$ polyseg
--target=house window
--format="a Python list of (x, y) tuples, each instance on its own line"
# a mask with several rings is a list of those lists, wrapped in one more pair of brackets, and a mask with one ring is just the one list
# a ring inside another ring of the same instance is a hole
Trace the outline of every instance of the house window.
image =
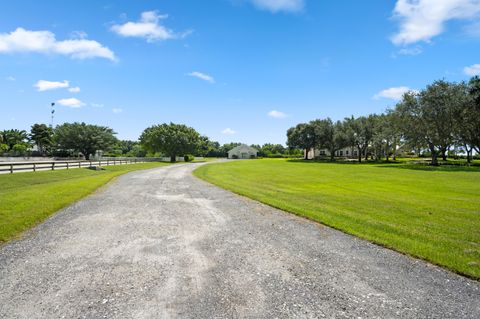
[(346, 153), (347, 157), (349, 155), (349, 151), (347, 149)]
[(324, 150), (320, 150), (320, 155), (325, 155), (325, 151)]
[(340, 156), (343, 156), (343, 151), (341, 149), (340, 154)]
[(357, 151), (354, 151), (353, 154), (355, 156), (357, 156)]

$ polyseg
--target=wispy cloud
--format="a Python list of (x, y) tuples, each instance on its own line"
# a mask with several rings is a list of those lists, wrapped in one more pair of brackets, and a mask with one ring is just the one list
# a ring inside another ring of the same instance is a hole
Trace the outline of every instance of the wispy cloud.
[(6, 76), (6, 80), (9, 81), (16, 81), (16, 78), (12, 76), (8, 76), (7, 78)]
[(80, 87), (76, 86), (78, 87), (72, 87), (68, 89), (69, 92), (74, 93), (79, 93), (81, 91)]
[(55, 34), (49, 31), (32, 31), (21, 28), (17, 28), (15, 31), (8, 33), (0, 33), (0, 53), (24, 53), (29, 52), (33, 53), (65, 55), (75, 59), (104, 58), (111, 60), (116, 60), (114, 53), (109, 48), (104, 46), (97, 41), (85, 39), (71, 39), (60, 41), (56, 40)]
[(73, 108), (79, 108), (85, 105), (85, 103), (84, 103), (78, 99), (74, 98), (68, 98), (64, 99), (61, 99), (56, 102), (57, 104), (68, 107)]
[(116, 24), (111, 27), (112, 31), (124, 37), (137, 37), (146, 39), (149, 42), (179, 38), (185, 37), (192, 32), (188, 31), (183, 33), (177, 33), (161, 24), (160, 22), (168, 18), (168, 15), (160, 15), (155, 11), (146, 11), (142, 13), (139, 21), (135, 22), (130, 21), (123, 24)]
[(204, 81), (206, 81), (212, 83), (212, 84), (215, 83), (215, 79), (211, 76), (210, 75), (195, 71), (188, 74), (190, 76), (195, 77)]
[(271, 111), (267, 113), (269, 114), (266, 114), (270, 117), (278, 119), (282, 119), (287, 117), (287, 114), (284, 113), (280, 111), (274, 110)]
[(412, 92), (418, 92), (418, 91), (405, 86), (402, 86), (398, 87), (392, 87), (381, 91), (373, 96), (373, 99), (377, 100), (383, 98), (385, 98), (395, 100), (401, 100), (404, 94), (411, 91)]
[(412, 47), (404, 48), (400, 49), (397, 53), (399, 55), (413, 56), (421, 54), (423, 51), (423, 49), (419, 46), (414, 46), (416, 47)]
[(469, 76), (473, 76), (480, 75), (480, 64), (473, 64), (475, 65), (468, 66), (463, 69), (464, 73)]
[(104, 106), (104, 104), (96, 103), (91, 103), (90, 105), (93, 107), (99, 108), (103, 108)]
[(250, 0), (257, 8), (270, 11), (274, 13), (282, 11), (287, 12), (298, 12), (303, 10), (305, 6), (305, 0)]
[(41, 92), (45, 91), (58, 89), (63, 88), (68, 88), (69, 86), (69, 81), (65, 80), (62, 82), (54, 81), (40, 80), (33, 86), (37, 88), (37, 91)]
[(397, 0), (394, 10), (394, 16), (400, 23), (399, 31), (391, 38), (392, 42), (397, 45), (406, 45), (422, 41), (428, 42), (434, 37), (444, 32), (446, 22), (450, 20), (468, 19), (474, 17), (480, 13), (480, 1), (476, 0)]
[(114, 114), (118, 114), (123, 112), (123, 109), (119, 108), (113, 108), (112, 111)]
[(236, 131), (230, 128), (227, 128), (223, 130), (222, 129), (221, 133), (227, 135), (233, 135), (237, 133)]

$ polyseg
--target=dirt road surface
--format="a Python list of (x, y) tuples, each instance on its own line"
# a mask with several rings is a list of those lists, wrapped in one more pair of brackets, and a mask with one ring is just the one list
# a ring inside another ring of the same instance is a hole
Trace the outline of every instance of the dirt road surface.
[(30, 232), (23, 238), (0, 247), (0, 318), (350, 318), (480, 318), (480, 283), (457, 275), (434, 266), (242, 197), (208, 184), (193, 177), (190, 172), (200, 164), (180, 164), (151, 170), (134, 172), (123, 176), (91, 196), (63, 210)]

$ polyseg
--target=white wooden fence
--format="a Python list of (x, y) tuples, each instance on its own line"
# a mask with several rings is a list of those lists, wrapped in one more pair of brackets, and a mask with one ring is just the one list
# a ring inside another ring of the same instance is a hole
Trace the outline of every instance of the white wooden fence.
[(146, 159), (133, 158), (131, 159), (110, 159), (94, 160), (90, 161), (82, 160), (49, 161), (17, 162), (0, 162), (0, 173), (12, 173), (30, 171), (38, 171), (80, 168), (97, 167), (113, 165), (117, 165), (132, 164), (146, 162)]

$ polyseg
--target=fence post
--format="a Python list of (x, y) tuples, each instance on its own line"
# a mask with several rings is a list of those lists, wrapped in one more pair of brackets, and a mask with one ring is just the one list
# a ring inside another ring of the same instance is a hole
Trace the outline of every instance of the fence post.
[(69, 170), (69, 162), (66, 162), (67, 166), (67, 170)]
[(37, 164), (33, 163), (33, 171), (36, 172), (36, 165)]
[(89, 164), (90, 166), (88, 167), (92, 167), (92, 161), (90, 159)]
[(81, 161), (78, 162), (79, 168), (81, 168)]
[(10, 167), (10, 173), (14, 174), (13, 173), (13, 164), (11, 164)]
[(55, 162), (52, 162), (52, 165), (51, 170), (54, 170), (55, 164)]

